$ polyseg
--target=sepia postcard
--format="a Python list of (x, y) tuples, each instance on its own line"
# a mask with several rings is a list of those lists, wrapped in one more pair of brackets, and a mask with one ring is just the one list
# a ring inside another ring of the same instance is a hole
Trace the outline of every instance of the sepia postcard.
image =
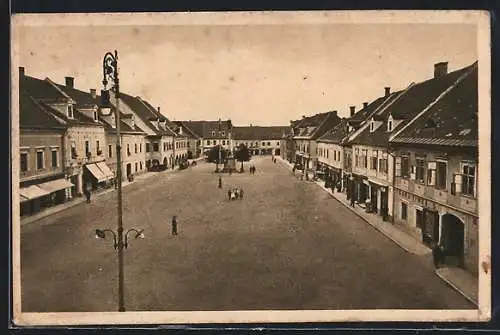
[(316, 322), (365, 321), (487, 321), (491, 318), (490, 77), (490, 17), (486, 11), (341, 11), (279, 12), (213, 12), (70, 14), (17, 14), (12, 17), (11, 92), (12, 148), (12, 283), (14, 324), (18, 326)]

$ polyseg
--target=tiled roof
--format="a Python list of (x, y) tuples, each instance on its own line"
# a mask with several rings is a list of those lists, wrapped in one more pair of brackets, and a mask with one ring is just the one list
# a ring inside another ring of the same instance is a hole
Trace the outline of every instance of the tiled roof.
[(368, 105), (357, 112), (352, 116), (348, 119), (350, 123), (356, 124), (360, 123), (364, 121), (371, 116), (372, 113), (379, 107), (390, 97), (392, 97), (396, 96), (398, 92), (394, 92), (396, 93), (392, 93), (389, 97), (380, 97), (368, 104)]
[(348, 135), (348, 119), (344, 118), (343, 118), (340, 123), (335, 126), (335, 127), (328, 131), (322, 136), (317, 140), (320, 142), (325, 142), (341, 144), (343, 139)]
[[(430, 79), (412, 86), (395, 100), (386, 109), (376, 113), (374, 118), (383, 123), (373, 132), (367, 127), (353, 139), (348, 142), (351, 144), (361, 144), (377, 146), (384, 146), (388, 145), (389, 137), (404, 127), (409, 121), (415, 117), (441, 95), (444, 91), (450, 87), (463, 75), (470, 71), (471, 66), (452, 72), (444, 76)], [(390, 114), (396, 120), (402, 120), (391, 132), (387, 132), (387, 120)]]
[(56, 86), (69, 96), (77, 103), (76, 107), (79, 108), (90, 108), (94, 106), (94, 105), (98, 105), (98, 100), (96, 101), (89, 92), (85, 92), (77, 89), (55, 83)]
[(67, 98), (65, 97), (55, 88), (48, 82), (44, 80), (28, 76), (24, 76), (20, 77), (20, 89), (26, 91), (29, 95), (37, 100), (67, 101)]
[(120, 93), (120, 98), (136, 113), (139, 118), (158, 135), (163, 136), (174, 136), (175, 134), (171, 131), (156, 127), (151, 120), (158, 117), (155, 112), (154, 112), (143, 103), (139, 98), (130, 96), (130, 95), (124, 93)]
[(172, 121), (180, 127), (182, 127), (184, 133), (186, 133), (189, 137), (196, 138), (196, 139), (200, 137), (199, 136), (185, 124), (181, 121)]
[(268, 140), (281, 139), (284, 133), (286, 133), (289, 131), (289, 127), (285, 126), (270, 126), (266, 127), (258, 126), (254, 126), (242, 127), (236, 126), (232, 128), (232, 138), (236, 140)]
[[(231, 129), (232, 125), (230, 120), (212, 121), (207, 121), (204, 120), (200, 121), (180, 121), (185, 124), (200, 137), (208, 139), (226, 138), (228, 137), (228, 133)], [(219, 131), (224, 131), (224, 135), (220, 134)], [(211, 132), (215, 132), (214, 136)]]
[(471, 73), (463, 80), (459, 83), (432, 107), (412, 122), (390, 142), (398, 143), (406, 143), (430, 145), (459, 146), (477, 146), (478, 136), (478, 71), (476, 66)]
[(43, 106), (35, 101), (35, 100), (24, 91), (20, 91), (19, 97), (20, 99), (19, 122), (20, 128), (31, 128), (64, 129), (65, 125), (61, 122), (56, 119), (50, 112), (47, 112)]
[(316, 139), (321, 136), (330, 129), (339, 123), (341, 119), (336, 112), (328, 112), (324, 113), (317, 114), (313, 116), (304, 118), (297, 126), (294, 132), (294, 137), (299, 138)]
[(162, 130), (165, 131), (168, 135), (169, 136), (179, 136), (176, 131), (177, 131), (178, 126), (167, 118), (165, 115), (160, 112), (147, 101), (139, 97), (136, 98), (141, 100), (140, 101), (146, 105), (155, 116), (155, 118), (159, 118), (161, 121), (165, 121), (166, 128)]
[[(145, 134), (145, 131), (142, 129), (136, 124), (134, 124), (134, 128), (131, 128), (127, 123), (122, 120), (128, 118), (133, 117), (133, 115), (131, 114), (124, 114), (122, 111), (120, 114), (121, 119), (120, 126), (120, 131), (130, 133)], [(102, 120), (102, 122), (104, 125), (106, 130), (112, 132), (116, 131), (116, 128), (107, 123), (106, 121)], [(101, 97), (97, 95), (95, 100), (97, 105), (101, 100)], [(116, 113), (116, 109), (112, 104), (110, 108), (113, 113)]]

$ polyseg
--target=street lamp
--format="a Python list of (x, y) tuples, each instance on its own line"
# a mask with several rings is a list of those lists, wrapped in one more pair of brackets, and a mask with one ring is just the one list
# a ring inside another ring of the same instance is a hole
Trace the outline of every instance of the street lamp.
[(107, 88), (108, 82), (112, 83), (110, 90), (114, 92), (116, 103), (115, 107), (116, 133), (116, 159), (117, 157), (116, 173), (118, 196), (117, 202), (118, 206), (117, 231), (116, 235), (112, 230), (107, 229), (103, 230), (96, 230), (96, 238), (105, 238), (105, 232), (112, 232), (114, 239), (114, 246), (118, 253), (118, 300), (118, 311), (125, 311), (124, 294), (124, 272), (123, 249), (128, 247), (127, 236), (130, 231), (136, 231), (136, 238), (142, 237), (142, 229), (140, 232), (135, 229), (129, 229), (125, 235), (125, 243), (123, 233), (123, 213), (122, 190), (122, 168), (121, 147), (120, 120), (119, 101), (120, 97), (118, 71), (118, 55), (115, 49), (114, 54), (110, 52), (106, 53), (103, 59), (103, 82), (104, 89), (102, 93), (103, 105), (110, 106), (110, 96)]
[(128, 248), (128, 234), (132, 232), (135, 232), (134, 239), (140, 238), (142, 239), (145, 237), (143, 233), (144, 229), (136, 230), (138, 229), (132, 228), (125, 233), (124, 243), (122, 239), (122, 243), (121, 247), (118, 241), (117, 236), (117, 235), (113, 230), (107, 229), (96, 229), (96, 239), (105, 239), (106, 237), (106, 232), (112, 233), (113, 237), (114, 243), (113, 245), (115, 249), (119, 249), (120, 247), (124, 248)]

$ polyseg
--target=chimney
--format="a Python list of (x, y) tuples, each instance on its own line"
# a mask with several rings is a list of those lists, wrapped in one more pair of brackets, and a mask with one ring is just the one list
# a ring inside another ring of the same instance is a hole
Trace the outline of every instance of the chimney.
[(363, 102), (363, 108), (367, 108), (368, 104), (368, 102)]
[(388, 97), (390, 94), (390, 87), (385, 87), (385, 97)]
[(72, 77), (65, 77), (65, 83), (66, 87), (70, 88), (74, 88), (74, 78)]
[(448, 69), (448, 62), (439, 62), (441, 63), (436, 63), (434, 66), (434, 78), (442, 77), (443, 76), (447, 75)]
[(23, 67), (19, 67), (19, 77), (21, 78), (25, 76), (25, 68)]
[(352, 117), (355, 113), (355, 106), (350, 106), (350, 116)]
[(337, 115), (338, 111), (337, 113), (337, 110), (332, 111), (330, 112), (333, 113), (335, 115)]
[(96, 89), (90, 89), (90, 93), (93, 99), (96, 99), (97, 94), (96, 93)]
[(302, 115), (302, 119), (305, 119), (307, 117), (304, 115)]
[(160, 107), (158, 105), (157, 110), (157, 111), (160, 115)]

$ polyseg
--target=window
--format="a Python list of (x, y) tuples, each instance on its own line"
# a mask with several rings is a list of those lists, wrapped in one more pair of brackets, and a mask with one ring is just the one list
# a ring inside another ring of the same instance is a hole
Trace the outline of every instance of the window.
[(215, 136), (215, 131), (212, 131), (211, 135), (212, 133), (212, 136)]
[(58, 153), (57, 149), (55, 149), (51, 151), (51, 159), (52, 167), (54, 168), (58, 167)]
[(223, 131), (221, 131), (221, 136), (225, 136), (225, 132)]
[(416, 180), (421, 183), (424, 183), (425, 167), (425, 163), (423, 159), (416, 159)]
[(28, 171), (28, 153), (24, 152), (20, 153), (20, 166), (21, 172), (25, 172)]
[(158, 142), (154, 142), (153, 145), (153, 150), (154, 152), (158, 152), (159, 150), (159, 144)]
[(279, 146), (280, 144), (280, 142), (278, 140), (276, 145)]
[(262, 146), (265, 146), (265, 142), (262, 142)]
[(72, 105), (68, 105), (67, 108), (67, 114), (68, 118), (73, 118), (73, 107)]
[(140, 165), (140, 170), (143, 170), (143, 165), (141, 160)]
[(85, 141), (85, 151), (87, 156), (90, 154), (90, 150), (89, 141)]
[(138, 170), (138, 164), (136, 161), (135, 166), (135, 172), (139, 171)]
[(142, 143), (140, 143), (139, 146), (139, 151), (142, 152)]
[(36, 154), (37, 160), (37, 170), (40, 170), (44, 168), (44, 152), (42, 151), (37, 151), (37, 156)]
[(269, 142), (267, 142), (267, 146), (271, 146), (271, 143)]
[(127, 155), (130, 156), (131, 154), (130, 150), (130, 146), (131, 145), (127, 144)]
[(359, 165), (359, 149), (355, 149), (355, 166), (358, 167)]
[(462, 170), (463, 173), (462, 178), (462, 193), (467, 195), (474, 196), (475, 182), (475, 174), (476, 170), (475, 165), (469, 164), (464, 164)]
[(112, 156), (112, 145), (108, 145), (108, 155), (110, 159)]
[(406, 221), (407, 220), (408, 206), (406, 203), (402, 202), (401, 203), (401, 219)]
[(392, 131), (393, 126), (393, 122), (391, 119), (389, 122), (388, 120), (388, 125), (387, 127), (388, 131)]
[(379, 172), (383, 173), (387, 173), (388, 169), (388, 162), (387, 158), (380, 158), (379, 161)]
[(163, 150), (166, 151), (166, 147), (167, 143), (165, 142), (163, 142)]
[(76, 148), (76, 144), (77, 143), (73, 142), (71, 144), (71, 157), (72, 159), (76, 159), (78, 156)]
[(362, 152), (363, 160), (363, 166), (361, 167), (366, 168), (367, 168), (368, 164), (367, 150), (363, 150)]
[(138, 153), (138, 147), (136, 142), (134, 145), (135, 153)]
[(212, 141), (208, 140), (206, 141), (207, 145), (210, 145), (212, 143), (210, 142)]
[(374, 130), (374, 122), (372, 121), (370, 125), (370, 131), (373, 132)]
[(328, 160), (329, 156), (329, 151), (327, 148), (326, 153), (326, 157)]
[(401, 176), (404, 178), (408, 178), (410, 173), (409, 169), (410, 169), (409, 161), (409, 157), (408, 156), (404, 156), (402, 157), (401, 158)]
[(150, 152), (151, 151), (150, 148), (150, 143), (146, 143), (146, 149), (145, 147), (146, 151), (146, 152)]
[(446, 162), (437, 162), (437, 172), (436, 170), (437, 177), (436, 184), (437, 188), (445, 190), (446, 188), (447, 170), (447, 166)]
[(436, 185), (436, 162), (428, 162), (427, 167), (427, 185), (432, 186)]
[(370, 169), (373, 170), (377, 170), (377, 157), (373, 157), (373, 155), (370, 160)]
[(223, 140), (222, 141), (222, 145), (223, 145), (227, 144), (225, 142), (227, 141)]
[(93, 112), (94, 120), (94, 121), (98, 121), (98, 115), (97, 111), (95, 111)]

